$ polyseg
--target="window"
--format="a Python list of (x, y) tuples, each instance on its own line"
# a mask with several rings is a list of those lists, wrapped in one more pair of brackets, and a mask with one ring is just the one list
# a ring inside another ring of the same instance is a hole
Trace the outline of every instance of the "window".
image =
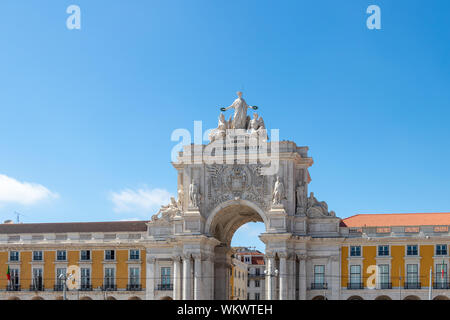
[(42, 251), (33, 251), (33, 261), (42, 261), (43, 259)]
[(255, 300), (260, 300), (260, 293), (255, 293)]
[(407, 282), (406, 287), (409, 288), (418, 288), (418, 282), (419, 284), (418, 277), (418, 265), (416, 264), (407, 264), (407, 276), (406, 278)]
[(81, 250), (80, 259), (82, 261), (90, 261), (91, 259), (90, 250)]
[(20, 290), (19, 271), (19, 269), (13, 268), (14, 269), (10, 269), (10, 281), (7, 287), (8, 290), (12, 291), (16, 291)]
[(361, 246), (351, 246), (350, 249), (350, 256), (355, 257), (360, 257), (361, 255)]
[(12, 262), (18, 262), (19, 260), (19, 251), (10, 251), (9, 257), (9, 261)]
[(389, 256), (389, 246), (387, 245), (379, 245), (378, 248), (378, 256)]
[(418, 254), (418, 246), (416, 245), (407, 245), (407, 256), (417, 256)]
[(33, 268), (32, 275), (33, 275), (31, 289), (34, 291), (42, 291), (43, 289), (43, 269), (41, 268)]
[(436, 289), (446, 289), (448, 288), (444, 285), (447, 283), (447, 264), (445, 264), (444, 262), (440, 264), (436, 264), (436, 269), (435, 267), (436, 272), (435, 279), (436, 285), (437, 283)]
[(260, 287), (260, 280), (255, 280), (255, 287)]
[(171, 268), (169, 267), (161, 267), (161, 290), (170, 290), (171, 288)]
[(114, 290), (115, 288), (115, 269), (113, 268), (105, 268), (105, 272), (104, 285), (105, 290)]
[(130, 250), (130, 260), (139, 260), (140, 258), (140, 251), (138, 250)]
[(57, 250), (57, 261), (66, 261), (66, 250)]
[(129, 269), (129, 290), (135, 290), (139, 289), (140, 281), (140, 272), (139, 268), (135, 267), (133, 267)]
[(247, 256), (244, 257), (244, 262), (248, 264), (250, 264), (251, 260), (251, 258)]
[(317, 289), (321, 289), (325, 287), (325, 266), (323, 265), (315, 265), (314, 268), (314, 281), (313, 288)]
[(387, 264), (383, 264), (378, 266), (378, 276), (380, 289), (390, 289), (391, 287), (390, 280), (389, 265)]
[(81, 268), (81, 284), (80, 289), (83, 290), (89, 290), (91, 289), (91, 285), (90, 268)]
[(359, 265), (351, 265), (350, 268), (350, 282), (348, 288), (351, 289), (361, 289), (362, 285), (361, 280), (361, 266)]
[(57, 268), (56, 271), (56, 284), (54, 289), (55, 291), (59, 291), (63, 290), (65, 282), (66, 272), (66, 268)]
[(255, 268), (255, 274), (259, 276), (260, 274), (260, 268)]
[(115, 250), (105, 250), (105, 260), (115, 260)]
[(447, 245), (443, 244), (440, 244), (436, 245), (436, 255), (447, 255)]

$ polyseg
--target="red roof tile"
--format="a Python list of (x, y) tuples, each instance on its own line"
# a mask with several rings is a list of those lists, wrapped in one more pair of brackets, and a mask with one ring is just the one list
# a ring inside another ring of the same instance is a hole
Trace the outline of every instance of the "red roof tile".
[(418, 226), (441, 225), (450, 225), (450, 212), (443, 212), (441, 213), (413, 213), (391, 214), (360, 214), (343, 219), (342, 222), (348, 227), (362, 227), (405, 226)]

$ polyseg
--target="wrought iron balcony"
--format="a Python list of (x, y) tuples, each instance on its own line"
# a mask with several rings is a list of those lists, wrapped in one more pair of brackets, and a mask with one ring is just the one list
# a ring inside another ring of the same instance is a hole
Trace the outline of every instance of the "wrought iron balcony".
[(379, 283), (378, 285), (378, 289), (392, 289), (392, 283)]
[(82, 291), (92, 291), (92, 285), (90, 284), (81, 284), (79, 290)]
[(142, 289), (141, 285), (139, 284), (128, 284), (127, 287), (127, 291), (141, 291)]
[(115, 291), (117, 290), (117, 286), (114, 284), (105, 284), (102, 286), (102, 290), (105, 291)]
[(421, 289), (421, 284), (418, 282), (405, 282), (404, 285), (404, 289)]
[(363, 289), (364, 287), (363, 283), (361, 282), (348, 282), (347, 285), (347, 289), (352, 290)]
[(450, 289), (450, 284), (447, 282), (434, 282), (433, 284), (433, 288), (436, 289)]
[(21, 286), (18, 284), (9, 284), (11, 285), (7, 285), (6, 290), (9, 291), (21, 291)]
[(156, 290), (162, 291), (166, 291), (173, 290), (173, 284), (169, 283), (171, 284), (158, 284)]
[(327, 283), (311, 283), (311, 290), (321, 290), (326, 289), (324, 290), (328, 289), (328, 287)]
[(31, 284), (30, 287), (30, 291), (44, 291), (44, 287), (43, 284)]
[(54, 287), (54, 291), (63, 291), (64, 289), (64, 284), (55, 284)]

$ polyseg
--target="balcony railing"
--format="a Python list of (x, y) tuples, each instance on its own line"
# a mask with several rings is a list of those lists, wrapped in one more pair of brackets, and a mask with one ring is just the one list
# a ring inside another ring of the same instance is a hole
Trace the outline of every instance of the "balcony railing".
[(82, 284), (81, 283), (80, 288), (79, 290), (82, 291), (92, 291), (92, 285), (90, 284)]
[(54, 291), (63, 291), (64, 289), (64, 284), (55, 284), (54, 287)]
[(362, 289), (364, 288), (363, 283), (359, 282), (351, 282), (347, 283), (347, 289), (352, 290)]
[(18, 284), (9, 284), (11, 285), (7, 285), (6, 290), (9, 291), (21, 291), (21, 286)]
[(411, 283), (405, 282), (404, 287), (404, 289), (421, 289), (421, 284), (418, 282), (409, 282)]
[(327, 283), (311, 283), (311, 290), (315, 290), (328, 289), (328, 287)]
[(169, 283), (171, 284), (158, 284), (156, 290), (165, 291), (173, 290), (173, 284)]
[(127, 287), (127, 291), (141, 291), (142, 289), (141, 285), (139, 284), (128, 284)]
[(446, 282), (434, 282), (433, 284), (433, 288), (436, 289), (450, 289), (450, 283)]
[(378, 285), (378, 289), (392, 289), (392, 283), (379, 283)]
[(44, 287), (43, 284), (31, 284), (30, 287), (30, 291), (44, 291)]
[(249, 279), (256, 278), (261, 278), (265, 277), (265, 275), (260, 273), (259, 274), (253, 273), (249, 273), (248, 276)]
[(117, 286), (114, 284), (105, 284), (102, 286), (102, 290), (105, 291), (115, 291), (117, 290)]

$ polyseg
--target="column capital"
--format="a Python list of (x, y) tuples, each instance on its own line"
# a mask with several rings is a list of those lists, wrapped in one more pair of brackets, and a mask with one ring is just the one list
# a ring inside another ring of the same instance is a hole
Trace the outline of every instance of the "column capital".
[(297, 254), (297, 258), (300, 260), (307, 260), (307, 258), (308, 258), (306, 254)]
[(151, 264), (154, 264), (156, 261), (156, 257), (152, 256), (148, 256), (150, 257), (147, 257), (147, 262)]
[(275, 258), (275, 254), (271, 252), (267, 252), (265, 255), (265, 258), (268, 259), (273, 259)]
[(282, 259), (287, 259), (289, 256), (289, 254), (285, 252), (279, 252), (277, 253), (279, 258)]
[(202, 254), (200, 253), (194, 253), (196, 254), (192, 254), (192, 258), (195, 260), (201, 260), (202, 258)]
[(185, 253), (181, 255), (182, 259), (185, 260), (190, 260), (192, 256), (192, 254), (190, 253)]
[(182, 256), (180, 255), (176, 255), (172, 256), (173, 263), (174, 262), (181, 262)]

